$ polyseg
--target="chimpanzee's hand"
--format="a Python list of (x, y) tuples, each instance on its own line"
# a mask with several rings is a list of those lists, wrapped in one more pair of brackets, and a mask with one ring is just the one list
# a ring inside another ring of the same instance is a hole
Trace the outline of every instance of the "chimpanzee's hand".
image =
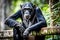
[(27, 29), (26, 29), (23, 34), (23, 38), (27, 38), (29, 35), (30, 31)]
[(25, 28), (23, 27), (21, 23), (19, 24), (18, 25), (17, 23), (16, 28), (20, 30), (20, 32), (24, 32)]
[(23, 36), (23, 31), (24, 33), (25, 29), (22, 25), (22, 24), (17, 23), (19, 24), (15, 25), (15, 29), (16, 29), (20, 36)]
[(15, 24), (15, 28), (24, 29), (25, 31), (25, 28), (21, 25), (23, 24), (18, 22)]
[(15, 28), (18, 28), (22, 26), (22, 23), (16, 22), (15, 24)]

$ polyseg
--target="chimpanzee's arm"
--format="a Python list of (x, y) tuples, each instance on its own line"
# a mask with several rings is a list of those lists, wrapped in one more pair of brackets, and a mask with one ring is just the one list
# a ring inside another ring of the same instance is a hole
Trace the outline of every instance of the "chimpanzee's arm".
[(22, 19), (22, 15), (20, 10), (13, 15), (9, 17), (5, 20), (5, 24), (11, 27), (13, 27), (19, 23), (15, 20), (18, 19), (20, 16)]
[(47, 24), (45, 19), (40, 9), (37, 7), (36, 10), (36, 14), (37, 20), (38, 22), (30, 27), (26, 28), (28, 29), (32, 30), (30, 31), (35, 30), (43, 27), (47, 27)]
[(23, 35), (28, 35), (31, 31), (42, 28), (42, 27), (46, 27), (47, 25), (46, 21), (42, 14), (41, 10), (38, 8), (36, 8), (36, 15), (38, 22), (35, 24), (29, 27), (24, 31)]

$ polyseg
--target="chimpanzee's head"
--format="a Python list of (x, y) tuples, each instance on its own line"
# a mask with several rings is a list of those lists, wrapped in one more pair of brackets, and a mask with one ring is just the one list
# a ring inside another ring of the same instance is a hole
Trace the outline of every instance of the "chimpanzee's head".
[(28, 2), (22, 5), (21, 6), (21, 7), (23, 14), (24, 19), (30, 19), (32, 14), (33, 14), (34, 10), (34, 6), (36, 5), (31, 4), (33, 3)]

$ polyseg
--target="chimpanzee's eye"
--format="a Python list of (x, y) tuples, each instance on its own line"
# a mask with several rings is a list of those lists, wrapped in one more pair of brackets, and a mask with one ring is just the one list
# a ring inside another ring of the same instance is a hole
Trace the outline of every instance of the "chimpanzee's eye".
[(23, 11), (25, 12), (27, 10), (30, 12), (32, 12), (32, 9), (24, 9)]
[(31, 9), (27, 9), (31, 11), (33, 10)]

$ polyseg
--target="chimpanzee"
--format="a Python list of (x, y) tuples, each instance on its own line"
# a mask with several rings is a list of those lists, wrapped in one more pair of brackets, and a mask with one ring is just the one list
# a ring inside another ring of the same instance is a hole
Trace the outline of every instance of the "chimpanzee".
[[(38, 32), (42, 27), (46, 27), (47, 26), (46, 21), (43, 15), (42, 14), (41, 10), (36, 6), (34, 5), (30, 2), (28, 2), (24, 3), (22, 6), (21, 4), (21, 9), (13, 15), (7, 18), (5, 22), (5, 24), (11, 27), (13, 27), (13, 34), (14, 40), (23, 40), (23, 38), (28, 38), (26, 37), (28, 36), (30, 32), (34, 31)], [(41, 36), (36, 39), (34, 40), (44, 40), (45, 36)], [(19, 19), (17, 18), (21, 18), (22, 22), (22, 23), (17, 22), (16, 19)], [(21, 33), (22, 33), (22, 34), (21, 35)], [(27, 40), (28, 39), (26, 39), (26, 40)]]

